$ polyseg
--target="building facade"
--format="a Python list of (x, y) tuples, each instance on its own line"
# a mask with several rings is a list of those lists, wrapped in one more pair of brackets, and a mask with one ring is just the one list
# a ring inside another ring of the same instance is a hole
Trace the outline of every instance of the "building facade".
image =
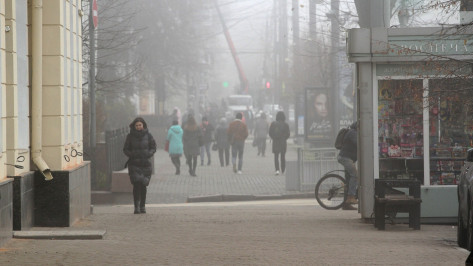
[(33, 226), (69, 226), (78, 219), (90, 213), (90, 171), (88, 162), (83, 162), (82, 119), (82, 19), (81, 0), (0, 0), (0, 90), (0, 246), (11, 237), (12, 230), (21, 230)]

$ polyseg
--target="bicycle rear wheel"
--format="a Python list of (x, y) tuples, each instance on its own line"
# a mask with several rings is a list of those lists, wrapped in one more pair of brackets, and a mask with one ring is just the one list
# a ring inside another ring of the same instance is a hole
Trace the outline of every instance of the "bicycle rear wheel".
[(345, 186), (345, 179), (341, 176), (337, 174), (329, 174), (322, 177), (317, 183), (315, 190), (315, 197), (318, 203), (324, 208), (330, 210), (334, 210), (338, 209), (342, 206), (346, 199)]

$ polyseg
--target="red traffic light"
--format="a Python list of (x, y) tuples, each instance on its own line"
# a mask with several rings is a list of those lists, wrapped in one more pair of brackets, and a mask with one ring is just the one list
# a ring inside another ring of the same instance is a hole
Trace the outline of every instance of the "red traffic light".
[(266, 83), (266, 88), (269, 89), (270, 89), (271, 84), (270, 83), (268, 80)]

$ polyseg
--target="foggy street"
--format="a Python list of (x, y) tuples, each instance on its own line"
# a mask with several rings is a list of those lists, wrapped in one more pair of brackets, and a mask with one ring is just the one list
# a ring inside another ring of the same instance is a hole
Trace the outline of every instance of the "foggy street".
[(473, 0), (42, 0), (0, 0), (0, 260), (0, 266), (47, 265), (414, 265), (471, 265), (473, 260)]

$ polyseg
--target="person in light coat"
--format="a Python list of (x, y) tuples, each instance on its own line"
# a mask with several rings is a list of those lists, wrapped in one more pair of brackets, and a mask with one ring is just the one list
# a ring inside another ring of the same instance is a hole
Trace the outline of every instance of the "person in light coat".
[(228, 140), (227, 130), (228, 128), (227, 119), (225, 118), (221, 118), (220, 122), (216, 129), (215, 136), (216, 144), (218, 149), (219, 159), (219, 160), (221, 167), (228, 166), (229, 164), (229, 158), (230, 144)]
[(178, 120), (174, 120), (171, 127), (169, 128), (166, 140), (169, 141), (169, 155), (174, 166), (175, 166), (176, 170), (175, 174), (178, 175), (180, 174), (180, 157), (182, 156), (183, 152), (183, 140), (182, 142), (183, 135), (183, 131), (180, 125), (179, 124)]
[(269, 128), (268, 123), (266, 119), (266, 115), (263, 111), (260, 116), (256, 121), (254, 131), (254, 136), (255, 140), (254, 140), (258, 150), (258, 156), (260, 155), (264, 157), (265, 155), (266, 145), (266, 141), (268, 133)]

